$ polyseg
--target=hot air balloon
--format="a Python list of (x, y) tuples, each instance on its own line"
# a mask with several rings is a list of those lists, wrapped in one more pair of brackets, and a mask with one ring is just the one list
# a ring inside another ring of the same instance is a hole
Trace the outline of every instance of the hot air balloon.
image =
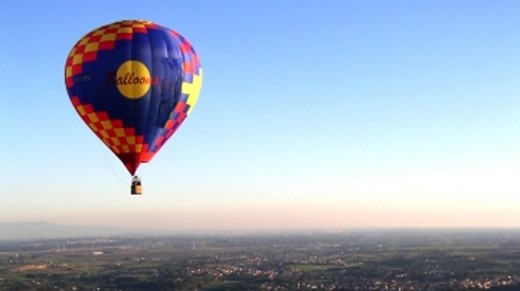
[(132, 176), (132, 194), (140, 194), (141, 181), (135, 174), (140, 164), (149, 162), (175, 132), (191, 112), (198, 98), (202, 81), (202, 71), (199, 59), (192, 46), (185, 38), (175, 31), (152, 22), (141, 20), (124, 20), (105, 25), (88, 33), (75, 44), (68, 55), (65, 66), (65, 82), (67, 91), (73, 106), (81, 118), (94, 133), (121, 161)]

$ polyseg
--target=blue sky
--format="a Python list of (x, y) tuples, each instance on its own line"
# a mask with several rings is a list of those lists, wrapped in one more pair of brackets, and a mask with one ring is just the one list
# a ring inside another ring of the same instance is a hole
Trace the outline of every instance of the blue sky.
[[(520, 226), (520, 86), (520, 3), (513, 1), (229, 1), (51, 1), (6, 1), (0, 10), (4, 24), (0, 28), (1, 87), (0, 126), (2, 152), (0, 222), (43, 220), (63, 224), (127, 226), (173, 230), (337, 227)], [(122, 19), (146, 19), (174, 29), (189, 39), (200, 56), (205, 75), (199, 102), (191, 115), (150, 164), (140, 167), (144, 185), (143, 197), (129, 196), (129, 176), (120, 161), (90, 132), (71, 106), (64, 85), (64, 62), (69, 51), (79, 38), (96, 27)]]

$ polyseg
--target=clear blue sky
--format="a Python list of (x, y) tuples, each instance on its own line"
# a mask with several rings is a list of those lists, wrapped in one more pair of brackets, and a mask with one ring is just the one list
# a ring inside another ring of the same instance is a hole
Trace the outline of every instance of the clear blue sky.
[[(0, 47), (1, 68), (0, 149), (4, 156), (0, 168), (0, 222), (45, 220), (53, 223), (147, 227), (176, 230), (335, 227), (485, 226), (520, 226), (520, 17), (520, 1), (342, 1), (209, 0), (201, 1), (4, 1), (1, 6)], [(146, 19), (171, 28), (188, 38), (200, 56), (205, 76), (198, 104), (190, 116), (151, 163), (139, 168), (144, 184), (144, 197), (129, 196), (129, 176), (122, 164), (89, 130), (72, 108), (64, 86), (64, 62), (69, 51), (79, 38), (96, 27), (122, 19)]]

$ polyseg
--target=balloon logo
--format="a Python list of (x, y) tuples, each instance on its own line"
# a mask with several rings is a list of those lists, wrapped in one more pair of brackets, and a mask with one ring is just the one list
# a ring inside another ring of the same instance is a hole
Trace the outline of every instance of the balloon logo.
[(121, 80), (121, 82), (117, 82), (117, 87), (120, 93), (126, 97), (131, 99), (135, 99), (143, 97), (150, 88), (150, 73), (147, 67), (143, 63), (139, 61), (130, 60), (125, 62), (118, 68), (116, 76), (117, 80)]
[(149, 162), (165, 143), (176, 131), (191, 112), (197, 101), (202, 82), (202, 70), (198, 56), (189, 42), (175, 31), (149, 21), (137, 20), (126, 20), (105, 25), (88, 33), (75, 44), (68, 55), (65, 66), (65, 82), (67, 91), (73, 106), (83, 120), (94, 133), (123, 163), (130, 174), (134, 175), (140, 164)]

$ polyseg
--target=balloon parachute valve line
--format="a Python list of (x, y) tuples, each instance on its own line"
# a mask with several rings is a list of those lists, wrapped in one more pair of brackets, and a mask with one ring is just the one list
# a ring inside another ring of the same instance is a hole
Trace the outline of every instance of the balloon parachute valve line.
[(135, 174), (132, 178), (131, 185), (131, 195), (142, 195), (142, 183), (140, 177), (136, 175)]

